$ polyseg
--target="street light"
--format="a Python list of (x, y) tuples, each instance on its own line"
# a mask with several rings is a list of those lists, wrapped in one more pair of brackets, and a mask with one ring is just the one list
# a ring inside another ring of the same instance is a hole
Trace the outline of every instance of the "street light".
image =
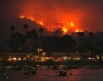
[(38, 51), (39, 61), (41, 60), (40, 56), (40, 52), (44, 51), (43, 50), (42, 48), (38, 48), (37, 51)]

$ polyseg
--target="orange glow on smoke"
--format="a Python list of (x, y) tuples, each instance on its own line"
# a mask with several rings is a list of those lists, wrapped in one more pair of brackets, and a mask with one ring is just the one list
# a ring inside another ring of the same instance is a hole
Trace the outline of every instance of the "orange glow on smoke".
[(25, 18), (25, 16), (20, 16), (21, 19)]
[(74, 27), (74, 23), (72, 21), (71, 23), (71, 27)]
[(77, 30), (76, 28), (75, 32), (79, 32), (78, 28)]
[(21, 16), (20, 17), (21, 19), (25, 18), (31, 20), (31, 21), (35, 21), (35, 19), (31, 17)]
[[(21, 19), (24, 18), (31, 20), (40, 25), (46, 28), (47, 30), (52, 32), (54, 29), (58, 28), (62, 28), (63, 32), (67, 34), (69, 33), (69, 34), (76, 31), (76, 29), (80, 30), (81, 29), (83, 25), (82, 26), (83, 18), (84, 18), (86, 13), (85, 14), (85, 10), (78, 9), (74, 10), (74, 9), (70, 7), (70, 8), (64, 5), (59, 5), (59, 3), (55, 4), (55, 1), (58, 2), (59, 0), (56, 1), (57, 0), (54, 0), (50, 2), (51, 1), (47, 0), (47, 2), (45, 2), (38, 0), (25, 0), (28, 2), (25, 4), (23, 4), (21, 8), (23, 9), (20, 11), (20, 15), (17, 16), (20, 16)], [(59, 25), (55, 25), (56, 22)], [(51, 4), (46, 4), (49, 2)], [(50, 8), (48, 7), (49, 5), (50, 7)], [(53, 1), (53, 5), (52, 3)], [(74, 6), (76, 6), (75, 4)]]
[(62, 29), (64, 34), (66, 34), (68, 32), (66, 28), (64, 28)]
[(46, 27), (48, 31), (53, 31), (53, 29), (61, 27), (63, 32), (63, 34), (65, 34), (73, 32), (81, 32), (81, 28), (76, 26), (78, 24), (74, 24), (74, 22), (70, 21), (68, 21), (68, 19), (66, 23), (65, 19), (63, 19), (65, 20), (60, 23), (56, 23), (55, 26), (50, 27), (52, 26), (50, 25), (48, 25), (47, 22), (46, 22), (42, 19), (35, 19), (37, 18), (33, 19), (35, 18), (30, 16), (25, 16), (23, 15), (19, 17), (22, 19), (25, 18), (37, 23), (38, 24), (44, 27), (45, 26)]
[(37, 23), (42, 26), (44, 26), (44, 22), (42, 21), (38, 21)]
[[(28, 17), (27, 19), (28, 19), (32, 21), (36, 21), (32, 18)], [(25, 18), (26, 18), (26, 17), (25, 16)]]
[[(21, 19), (25, 18), (30, 20), (33, 21), (37, 21), (35, 19), (31, 17), (21, 16), (20, 17)], [(40, 21), (35, 22), (38, 24), (42, 26), (44, 26), (44, 22), (39, 20)]]
[(75, 32), (83, 32), (83, 30), (77, 29), (76, 28)]

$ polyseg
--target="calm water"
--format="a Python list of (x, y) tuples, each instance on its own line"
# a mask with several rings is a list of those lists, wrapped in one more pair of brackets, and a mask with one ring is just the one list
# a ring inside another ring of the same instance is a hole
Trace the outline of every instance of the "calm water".
[[(1, 81), (103, 81), (103, 69), (88, 69), (80, 68), (82, 69), (66, 70), (68, 71), (68, 75), (69, 76), (63, 77), (50, 75), (48, 74), (52, 74), (56, 72), (57, 71), (49, 70), (38, 70), (37, 75), (24, 75), (22, 71), (17, 71), (9, 70), (8, 69), (6, 73), (11, 77), (9, 79), (5, 78), (2, 77), (0, 80)], [(73, 75), (69, 75), (71, 72), (72, 74)]]

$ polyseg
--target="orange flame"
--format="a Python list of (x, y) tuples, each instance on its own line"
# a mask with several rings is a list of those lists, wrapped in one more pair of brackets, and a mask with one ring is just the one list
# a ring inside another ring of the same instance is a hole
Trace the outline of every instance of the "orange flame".
[(34, 21), (33, 17), (32, 19), (31, 17), (30, 20)]
[(25, 16), (20, 16), (21, 19), (25, 18)]
[(74, 28), (74, 23), (73, 22), (70, 23), (72, 28), (73, 26)]
[[(35, 19), (31, 17), (20, 16), (21, 19), (25, 18), (31, 20), (31, 21), (35, 21)], [(37, 21), (37, 25), (38, 24), (42, 26), (44, 26), (44, 22), (42, 21)]]
[(77, 30), (76, 28), (75, 32), (79, 32), (78, 28)]
[[(61, 26), (59, 27), (62, 27), (63, 34), (65, 34), (73, 32), (82, 32), (80, 28), (81, 27), (76, 27), (74, 23), (75, 22), (70, 21), (72, 22), (65, 22), (65, 23), (61, 25), (62, 24), (58, 24)], [(44, 19), (39, 19), (37, 20), (32, 17), (28, 16), (30, 17), (26, 16), (23, 15), (19, 17), (22, 19), (25, 18), (30, 20), (34, 22), (35, 20), (36, 22), (36, 23), (44, 27), (45, 25), (47, 28), (48, 31), (52, 31), (52, 28), (51, 27), (47, 27), (48, 25), (45, 24), (43, 20)]]
[(45, 26), (44, 25), (43, 21), (39, 21), (38, 24), (40, 24), (41, 26)]
[(65, 28), (62, 29), (64, 34), (66, 34), (68, 30)]

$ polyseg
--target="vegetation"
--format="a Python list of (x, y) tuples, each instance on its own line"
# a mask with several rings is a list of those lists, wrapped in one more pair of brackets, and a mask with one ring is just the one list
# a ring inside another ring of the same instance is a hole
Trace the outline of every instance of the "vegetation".
[[(16, 32), (15, 29), (16, 31), (16, 26), (12, 25), (10, 27), (11, 33), (11, 37), (9, 41), (8, 42), (8, 49), (9, 51), (20, 52), (37, 52), (38, 47), (43, 49), (43, 51), (50, 52), (90, 52), (91, 54), (91, 58), (93, 55), (94, 57), (96, 53), (97, 54), (101, 55), (103, 52), (103, 48), (102, 46), (103, 40), (101, 40), (95, 41), (97, 40), (96, 37), (95, 33), (86, 31), (87, 32), (75, 32), (70, 35), (66, 34), (63, 34), (62, 28), (60, 28), (54, 29), (54, 32), (50, 32), (48, 35), (44, 35), (46, 30), (40, 26), (38, 30), (36, 29), (29, 30), (29, 25), (27, 24), (25, 24), (21, 27), (24, 29), (25, 33)], [(2, 49), (3, 49), (1, 45), (0, 47)]]

